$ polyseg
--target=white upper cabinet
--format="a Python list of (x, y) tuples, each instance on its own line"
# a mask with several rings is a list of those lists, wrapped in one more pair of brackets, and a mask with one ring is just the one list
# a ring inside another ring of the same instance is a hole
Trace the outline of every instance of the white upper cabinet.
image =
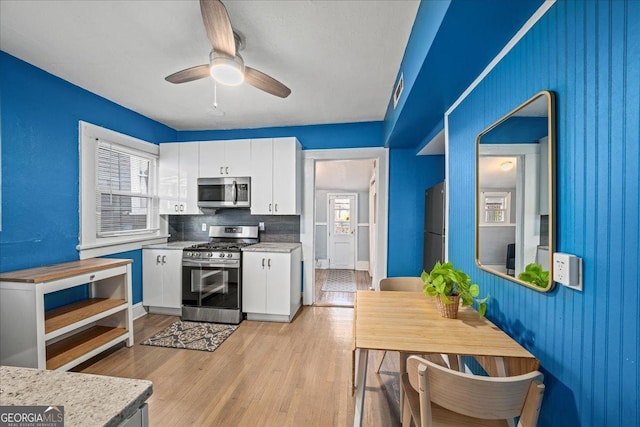
[(235, 177), (250, 176), (251, 172), (251, 140), (246, 139), (240, 140), (218, 141), (206, 141), (200, 143), (200, 152), (199, 171), (200, 177), (224, 177), (222, 176)]
[(255, 215), (299, 215), (301, 211), (302, 166), (301, 157), (301, 145), (294, 136), (289, 138), (259, 139), (251, 140), (252, 159), (251, 164), (251, 213)]
[(186, 143), (166, 143), (160, 144), (158, 193), (160, 200), (159, 214), (197, 214), (201, 213), (197, 206), (197, 180), (199, 173), (198, 166), (199, 144), (194, 142)]

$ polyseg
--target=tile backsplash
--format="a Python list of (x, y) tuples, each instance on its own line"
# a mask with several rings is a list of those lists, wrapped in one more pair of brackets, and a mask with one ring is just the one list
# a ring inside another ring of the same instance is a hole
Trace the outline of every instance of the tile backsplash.
[[(215, 214), (193, 215), (168, 215), (170, 241), (208, 241), (208, 226), (213, 225), (236, 225), (240, 226), (247, 225), (257, 226), (259, 222), (264, 222), (265, 230), (259, 232), (260, 241), (271, 242), (300, 242), (300, 216), (296, 215), (251, 215), (249, 209), (220, 209)], [(202, 224), (206, 224), (207, 231), (202, 231)]]

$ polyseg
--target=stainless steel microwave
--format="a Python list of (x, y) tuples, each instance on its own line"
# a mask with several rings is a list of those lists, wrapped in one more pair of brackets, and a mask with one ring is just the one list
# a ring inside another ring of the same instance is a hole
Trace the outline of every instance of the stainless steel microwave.
[(221, 177), (217, 178), (198, 178), (198, 206), (201, 208), (249, 208), (251, 199), (250, 196), (250, 177)]

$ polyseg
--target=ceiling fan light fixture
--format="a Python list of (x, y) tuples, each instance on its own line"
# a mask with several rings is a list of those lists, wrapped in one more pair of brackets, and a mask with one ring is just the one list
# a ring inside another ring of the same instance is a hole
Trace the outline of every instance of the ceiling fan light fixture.
[(244, 62), (240, 54), (233, 57), (220, 53), (212, 51), (210, 55), (210, 75), (220, 84), (231, 86), (236, 86), (242, 84), (244, 80)]

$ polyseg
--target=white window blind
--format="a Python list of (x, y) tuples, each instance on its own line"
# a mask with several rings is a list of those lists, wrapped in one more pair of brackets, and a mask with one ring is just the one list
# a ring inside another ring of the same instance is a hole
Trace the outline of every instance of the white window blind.
[(154, 233), (158, 228), (157, 200), (152, 193), (150, 179), (151, 171), (155, 170), (155, 157), (146, 155), (142, 152), (135, 152), (119, 145), (99, 141), (96, 153), (96, 235), (100, 237), (147, 233)]

